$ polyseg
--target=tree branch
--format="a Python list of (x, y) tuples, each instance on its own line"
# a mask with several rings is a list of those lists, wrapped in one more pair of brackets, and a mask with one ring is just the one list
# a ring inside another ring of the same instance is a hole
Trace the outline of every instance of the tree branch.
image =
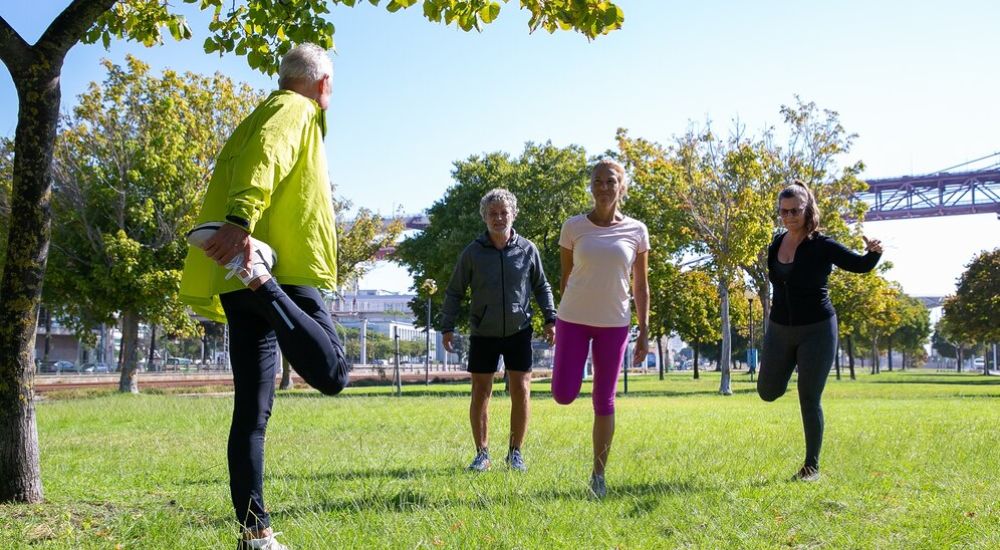
[(35, 46), (49, 59), (60, 58), (73, 46), (81, 40), (85, 32), (90, 29), (101, 15), (106, 12), (115, 4), (117, 0), (73, 0), (73, 2), (56, 17), (43, 34)]
[(10, 24), (0, 15), (0, 60), (5, 64), (12, 75), (14, 75), (16, 70), (27, 66), (30, 53), (30, 47)]

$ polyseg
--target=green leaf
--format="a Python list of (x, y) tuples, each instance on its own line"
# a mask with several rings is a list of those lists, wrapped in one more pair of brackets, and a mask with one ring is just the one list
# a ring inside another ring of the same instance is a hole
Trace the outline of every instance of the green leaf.
[(479, 16), (482, 21), (487, 24), (491, 23), (496, 20), (500, 12), (501, 6), (495, 2), (492, 2), (479, 10)]
[(167, 21), (167, 26), (170, 33), (174, 40), (180, 41), (182, 38), (182, 33), (179, 25), (177, 19), (171, 19)]

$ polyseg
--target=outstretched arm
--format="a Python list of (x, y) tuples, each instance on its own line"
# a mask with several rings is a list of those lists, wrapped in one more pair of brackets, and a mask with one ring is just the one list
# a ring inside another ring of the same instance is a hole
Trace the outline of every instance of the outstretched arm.
[(880, 241), (864, 238), (866, 245), (867, 253), (863, 255), (856, 254), (838, 242), (831, 240), (827, 241), (828, 251), (830, 261), (839, 268), (856, 273), (864, 273), (872, 270), (877, 264), (881, 256), (882, 249)]

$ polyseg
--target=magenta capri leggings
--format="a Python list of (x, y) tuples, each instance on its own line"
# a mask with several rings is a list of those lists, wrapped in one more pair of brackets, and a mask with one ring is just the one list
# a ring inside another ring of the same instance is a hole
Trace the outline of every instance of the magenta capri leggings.
[(614, 413), (614, 403), (618, 377), (627, 345), (628, 327), (596, 327), (568, 322), (557, 318), (556, 326), (555, 351), (552, 390), (555, 401), (560, 404), (568, 404), (574, 401), (579, 394), (583, 379), (584, 369), (588, 353), (592, 347), (594, 374), (592, 398), (595, 415), (606, 416)]

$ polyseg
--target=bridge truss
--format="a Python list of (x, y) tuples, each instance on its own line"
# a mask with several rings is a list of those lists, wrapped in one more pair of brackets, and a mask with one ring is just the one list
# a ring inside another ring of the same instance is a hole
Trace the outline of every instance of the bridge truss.
[(875, 221), (925, 217), (989, 213), (1000, 214), (1000, 165), (986, 169), (951, 173), (946, 172), (922, 176), (914, 176), (868, 180), (869, 190), (856, 195), (856, 199), (868, 204), (869, 208), (865, 216), (866, 221)]

